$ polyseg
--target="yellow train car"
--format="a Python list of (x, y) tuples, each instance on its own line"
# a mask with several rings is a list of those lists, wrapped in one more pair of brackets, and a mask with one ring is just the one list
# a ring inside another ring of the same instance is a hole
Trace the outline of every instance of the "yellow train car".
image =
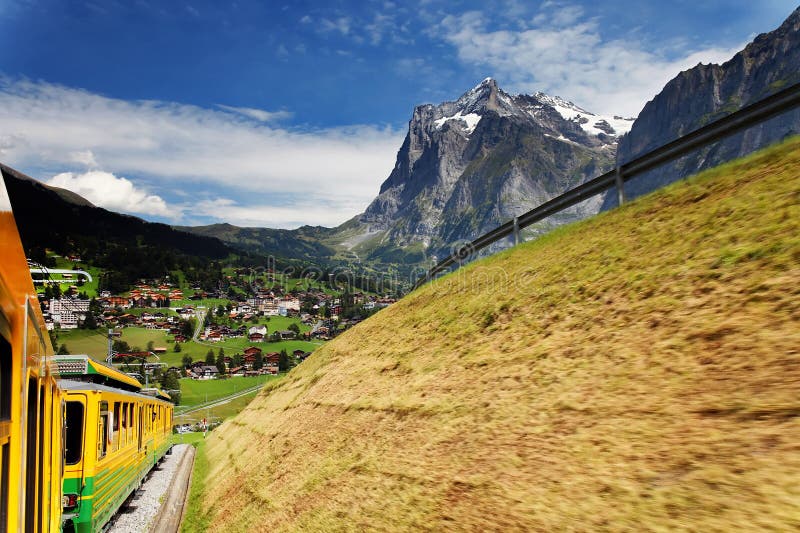
[(61, 522), (62, 493), (61, 489), (63, 409), (61, 393), (56, 380), (57, 376), (50, 362), (53, 349), (42, 317), (0, 168), (0, 532), (42, 532), (57, 531)]
[(93, 532), (103, 530), (122, 504), (140, 485), (150, 470), (168, 453), (170, 446), (173, 404), (156, 393), (145, 395), (139, 382), (115, 369), (84, 356), (55, 356), (62, 379), (60, 383), (65, 395), (66, 412), (63, 528), (65, 532)]

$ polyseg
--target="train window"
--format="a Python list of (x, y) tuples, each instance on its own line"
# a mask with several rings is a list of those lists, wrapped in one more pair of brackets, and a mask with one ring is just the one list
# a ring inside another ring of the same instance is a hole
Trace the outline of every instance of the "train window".
[(46, 459), (48, 452), (46, 446), (48, 441), (45, 437), (46, 417), (46, 400), (45, 395), (46, 387), (39, 385), (39, 410), (38, 469), (38, 474), (37, 485), (38, 489), (37, 506), (37, 531), (43, 531), (42, 523), (44, 514), (48, 508), (48, 502), (46, 501), (45, 488), (47, 483), (46, 476), (47, 472), (46, 463)]
[(2, 345), (0, 348), (0, 420), (10, 420), (11, 416), (11, 401), (12, 397), (11, 392), (11, 349), (10, 345), (4, 338), (0, 337), (0, 341)]
[(83, 429), (84, 417), (84, 407), (82, 403), (74, 401), (68, 401), (66, 404), (66, 425), (65, 456), (66, 464), (73, 465), (80, 462), (82, 455)]
[(120, 415), (120, 403), (116, 402), (114, 405), (113, 428), (113, 432), (119, 431)]
[(100, 416), (98, 426), (98, 435), (97, 440), (98, 454), (97, 456), (99, 460), (107, 454), (108, 435), (109, 437), (108, 419), (109, 415), (107, 402), (100, 402)]
[(112, 450), (118, 450), (120, 441), (119, 435), (120, 423), (120, 410), (121, 406), (120, 402), (115, 402), (114, 407), (112, 420), (112, 424), (113, 432), (111, 442), (112, 446)]
[(131, 407), (131, 403), (127, 403), (123, 406), (127, 413), (125, 419), (126, 417), (126, 440), (129, 441), (131, 440), (133, 434), (132, 431), (133, 424)]
[(120, 422), (119, 426), (121, 432), (119, 441), (121, 445), (124, 445), (127, 440), (127, 426), (128, 428), (127, 419), (127, 403), (120, 404), (121, 414)]
[(26, 474), (25, 487), (25, 524), (34, 531), (37, 512), (36, 499), (37, 494), (36, 485), (38, 475), (37, 464), (37, 435), (39, 407), (38, 402), (38, 384), (36, 378), (29, 378), (28, 383), (27, 408), (26, 435), (26, 462), (23, 468)]
[(134, 405), (131, 401), (126, 405), (128, 405), (128, 418), (127, 416), (128, 424), (128, 441), (131, 442), (133, 441), (135, 433), (134, 426), (134, 411), (133, 409)]

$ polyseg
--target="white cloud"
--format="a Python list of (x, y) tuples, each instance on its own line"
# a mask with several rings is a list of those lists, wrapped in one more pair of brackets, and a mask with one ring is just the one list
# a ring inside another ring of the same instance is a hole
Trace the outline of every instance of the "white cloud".
[(673, 58), (648, 50), (644, 44), (632, 39), (604, 39), (595, 20), (586, 19), (580, 7), (549, 2), (543, 6), (543, 11), (533, 18), (530, 24), (519, 30), (492, 30), (487, 27), (487, 17), (476, 11), (446, 16), (434, 30), (456, 48), (459, 59), (465, 63), (485, 68), (509, 90), (530, 93), (538, 90), (565, 97), (594, 112), (635, 116), (647, 101), (657, 94), (669, 80), (680, 72), (701, 62), (724, 62), (745, 45), (728, 48), (711, 47), (684, 53), (681, 57)]
[(282, 60), (286, 60), (289, 56), (289, 52), (288, 50), (284, 44), (280, 44), (276, 50), (275, 54), (278, 59)]
[[(135, 183), (140, 177), (159, 184), (160, 190), (179, 189), (233, 198), (247, 198), (247, 205), (273, 205), (277, 197), (313, 197), (326, 199), (333, 223), (343, 222), (365, 208), (391, 170), (404, 133), (394, 129), (362, 125), (305, 131), (275, 127), (270, 122), (286, 117), (285, 113), (246, 108), (207, 109), (174, 103), (153, 101), (122, 101), (75, 89), (40, 82), (0, 80), (0, 150), (4, 162), (43, 177), (67, 170), (75, 170), (76, 164), (93, 168), (98, 161), (104, 169), (125, 176)], [(290, 219), (302, 223), (311, 221), (305, 209), (297, 209)]]
[(79, 174), (68, 172), (58, 174), (49, 180), (46, 184), (70, 190), (77, 193), (96, 205), (110, 210), (174, 218), (180, 213), (169, 209), (164, 200), (160, 197), (149, 193), (145, 190), (137, 187), (129, 180), (123, 177), (118, 177), (108, 172), (94, 170)]
[(184, 206), (184, 217), (190, 224), (203, 223), (201, 218), (196, 218), (196, 215), (210, 216), (217, 220), (245, 227), (294, 228), (304, 225), (320, 225), (330, 227), (335, 226), (343, 222), (338, 212), (327, 207), (324, 199), (310, 197), (294, 203), (290, 206), (272, 205), (243, 205), (231, 198), (220, 198), (204, 200)]
[(92, 151), (90, 150), (83, 150), (70, 153), (69, 158), (74, 162), (90, 168), (94, 168), (98, 166), (98, 164)]
[(349, 17), (339, 17), (332, 20), (325, 18), (321, 19), (319, 28), (324, 32), (328, 32), (337, 31), (343, 35), (347, 35), (350, 31), (352, 22)]
[(268, 123), (277, 122), (289, 119), (294, 115), (290, 112), (286, 111), (278, 111), (272, 112), (254, 108), (229, 106), (220, 104), (218, 107), (224, 110), (251, 118), (258, 121)]

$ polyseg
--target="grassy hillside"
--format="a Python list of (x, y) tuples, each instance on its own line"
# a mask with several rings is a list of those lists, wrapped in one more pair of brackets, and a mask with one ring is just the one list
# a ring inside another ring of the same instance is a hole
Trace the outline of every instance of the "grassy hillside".
[(177, 411), (181, 411), (225, 397), (277, 378), (272, 376), (254, 376), (252, 377), (239, 377), (221, 380), (194, 380), (185, 378), (180, 380), (181, 396), (181, 404)]
[(800, 138), (718, 168), (627, 205), (474, 264), (417, 291), (332, 341), (208, 437), (194, 481), (192, 509), (184, 530), (241, 531), (482, 530), (792, 530), (800, 528), (800, 222)]

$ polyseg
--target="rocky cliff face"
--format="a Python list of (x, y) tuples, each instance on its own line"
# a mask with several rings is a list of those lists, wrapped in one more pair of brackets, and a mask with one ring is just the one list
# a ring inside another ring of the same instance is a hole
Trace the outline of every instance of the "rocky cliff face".
[[(645, 105), (628, 134), (620, 140), (617, 157), (619, 163), (624, 163), (653, 149), (790, 85), (800, 81), (800, 7), (775, 31), (760, 35), (729, 61), (721, 65), (699, 65), (681, 73), (668, 83), (656, 97)], [(630, 198), (639, 195), (696, 172), (742, 155), (800, 132), (800, 110), (795, 110), (757, 126), (708, 148), (700, 150), (678, 162), (664, 166), (626, 183), (626, 192)], [(611, 207), (616, 204), (616, 195), (608, 194), (603, 208)]]
[[(398, 154), (395, 168), (382, 186), (378, 196), (358, 219), (357, 224), (347, 223), (353, 236), (350, 242), (357, 243), (368, 257), (376, 258), (398, 250), (425, 251), (429, 257), (446, 255), (454, 243), (470, 240), (611, 167), (615, 156), (617, 136), (628, 130), (633, 119), (598, 116), (561, 99), (538, 93), (534, 95), (510, 95), (501, 90), (493, 79), (488, 78), (454, 102), (419, 106), (414, 111), (405, 140)], [(567, 220), (597, 210), (598, 202), (581, 207), (566, 215)]]

